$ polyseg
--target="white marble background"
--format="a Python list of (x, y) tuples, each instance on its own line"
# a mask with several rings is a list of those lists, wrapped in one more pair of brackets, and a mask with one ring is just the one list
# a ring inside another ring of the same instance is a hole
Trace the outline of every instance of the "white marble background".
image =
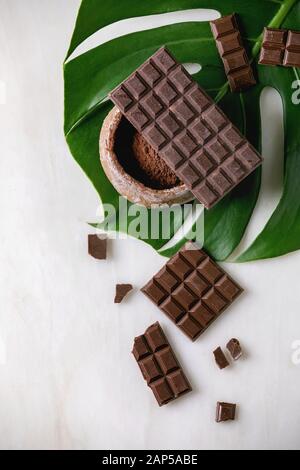
[[(1, 157), (0, 212), (1, 216), (0, 251), (0, 448), (7, 449), (260, 449), (300, 448), (300, 366), (292, 362), (292, 343), (300, 338), (299, 253), (279, 259), (243, 265), (227, 265), (227, 269), (247, 288), (246, 294), (195, 345), (190, 342), (137, 291), (165, 261), (143, 244), (134, 240), (118, 241), (110, 246), (109, 262), (97, 262), (87, 256), (87, 221), (94, 217), (98, 202), (97, 194), (70, 156), (63, 137), (63, 95), (62, 64), (75, 20), (79, 0), (0, 0), (0, 125)], [(194, 393), (160, 410), (143, 381), (130, 353), (134, 336), (142, 333), (148, 325), (160, 319), (194, 387)], [(269, 91), (265, 97), (269, 103), (263, 114), (271, 119), (265, 125), (263, 194), (246, 239), (247, 243), (257, 234), (280, 195), (282, 156), (280, 150), (280, 110), (278, 96)], [(247, 352), (245, 359), (221, 373), (215, 366), (211, 351), (218, 345), (224, 345), (233, 336), (240, 338)], [(233, 401), (239, 404), (238, 421), (218, 426), (214, 421), (216, 400)], [(118, 281), (131, 282), (138, 288), (120, 307), (113, 305), (114, 287)]]

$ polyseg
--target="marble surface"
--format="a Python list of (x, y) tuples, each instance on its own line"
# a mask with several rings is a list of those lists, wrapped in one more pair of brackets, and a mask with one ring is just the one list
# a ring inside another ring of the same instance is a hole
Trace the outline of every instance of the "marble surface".
[[(165, 261), (143, 243), (133, 240), (114, 241), (110, 245), (108, 262), (98, 262), (87, 256), (87, 222), (96, 216), (98, 201), (96, 193), (70, 155), (63, 137), (63, 95), (62, 64), (80, 0), (0, 0), (0, 62), (1, 102), (0, 106), (1, 158), (0, 212), (1, 216), (0, 251), (0, 449), (261, 449), (300, 448), (300, 367), (296, 341), (300, 340), (299, 253), (278, 259), (242, 265), (227, 264), (226, 268), (247, 289), (245, 295), (194, 345), (187, 339), (137, 290)], [(145, 385), (130, 353), (134, 336), (143, 333), (146, 326), (160, 319), (194, 387), (194, 392), (160, 410)], [(270, 180), (271, 159), (266, 158), (262, 196), (244, 243), (248, 243), (264, 224), (281, 193), (280, 154)], [(221, 373), (215, 366), (211, 351), (218, 345), (224, 346), (232, 336), (239, 337), (246, 351), (245, 358)], [(280, 111), (278, 98), (270, 92), (269, 107), (263, 112), (272, 119), (265, 124), (265, 153), (268, 157), (280, 152), (280, 134), (276, 128)], [(237, 402), (239, 406), (238, 421), (220, 426), (214, 422), (216, 400)], [(114, 287), (117, 282), (133, 283), (137, 288), (123, 305), (113, 305)], [(277, 135), (276, 146), (271, 137)]]

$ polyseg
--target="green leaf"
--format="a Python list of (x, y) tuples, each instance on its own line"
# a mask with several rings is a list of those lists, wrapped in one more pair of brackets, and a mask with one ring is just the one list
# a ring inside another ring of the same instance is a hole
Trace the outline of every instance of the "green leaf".
[[(207, 22), (182, 23), (130, 34), (105, 43), (65, 63), (64, 69), (65, 81), (65, 134), (73, 156), (91, 180), (103, 202), (108, 202), (118, 207), (118, 195), (107, 179), (101, 167), (99, 157), (99, 134), (104, 119), (112, 106), (105, 101), (108, 93), (162, 45), (166, 44), (181, 62), (200, 62), (203, 70), (194, 77), (219, 103), (226, 113), (260, 151), (261, 149), (260, 96), (264, 86), (274, 86), (280, 93), (284, 102), (286, 168), (283, 198), (265, 229), (252, 246), (238, 261), (243, 261), (280, 255), (300, 248), (300, 214), (297, 184), (297, 160), (300, 145), (297, 127), (297, 107), (291, 103), (291, 84), (297, 77), (299, 70), (257, 66), (257, 58), (260, 48), (261, 34), (264, 26), (300, 28), (299, 0), (251, 0), (154, 0), (147, 2), (132, 0), (83, 0), (80, 9), (68, 54), (68, 58), (77, 47), (94, 33), (107, 25), (128, 18), (187, 9), (210, 8), (217, 10), (223, 15), (236, 12), (239, 16), (245, 43), (253, 59), (259, 78), (259, 84), (247, 92), (239, 95), (230, 93), (223, 68)], [(253, 211), (259, 194), (261, 174), (259, 169), (210, 211), (205, 214), (205, 248), (218, 260), (225, 260), (240, 243)], [(153, 240), (149, 238), (147, 242), (157, 250), (162, 248), (167, 240)], [(175, 217), (171, 235), (178, 229), (181, 222), (181, 213)], [(170, 250), (161, 252), (169, 257), (184, 240)], [(288, 234), (283, 233), (288, 225)]]
[[(300, 187), (299, 183), (300, 167), (300, 145), (299, 122), (299, 105), (293, 104), (292, 99), (292, 83), (296, 80), (300, 80), (300, 70), (295, 68), (293, 69), (288, 69), (268, 67), (261, 67), (259, 81), (265, 86), (271, 86), (278, 90), (282, 98), (284, 114), (284, 127), (285, 141), (284, 145), (285, 155), (285, 169), (283, 194), (278, 206), (266, 226), (262, 232), (248, 250), (239, 257), (238, 261), (242, 262), (274, 257), (281, 256), (300, 249)], [(300, 2), (296, 1), (289, 14), (282, 23), (283, 28), (299, 30), (300, 24)]]
[[(245, 1), (237, 0), (233, 1), (227, 0), (219, 1), (212, 0), (208, 1), (194, 0), (153, 0), (146, 2), (141, 2), (137, 0), (83, 0), (81, 4), (76, 24), (67, 57), (69, 57), (72, 53), (83, 41), (102, 28), (106, 26), (124, 19), (185, 10), (199, 8), (207, 8), (221, 10), (223, 15), (241, 10), (241, 13), (249, 12), (249, 19), (253, 20), (249, 25), (249, 31), (256, 29), (257, 10), (249, 7), (249, 1)], [(276, 9), (276, 5), (272, 6), (272, 3), (281, 3), (280, 1), (272, 0), (268, 0), (269, 6), (275, 13)], [(262, 19), (268, 20), (267, 10), (262, 11)], [(240, 5), (244, 2), (244, 6)]]

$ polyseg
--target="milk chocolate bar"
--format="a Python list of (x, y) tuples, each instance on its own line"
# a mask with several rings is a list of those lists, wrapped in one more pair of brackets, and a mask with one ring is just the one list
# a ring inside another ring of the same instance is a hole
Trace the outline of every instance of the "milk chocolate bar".
[(274, 66), (279, 65), (287, 67), (300, 67), (300, 32), (289, 30), (265, 28), (264, 31), (263, 41), (259, 63), (263, 65), (269, 65)]
[(159, 323), (156, 323), (147, 329), (144, 335), (135, 338), (133, 350), (133, 354), (139, 366), (144, 378), (154, 394), (159, 406), (164, 405), (176, 399), (192, 390), (191, 386), (188, 381)]
[(197, 339), (237, 298), (244, 291), (235, 281), (202, 250), (194, 242), (188, 242), (181, 251), (168, 261), (166, 265), (141, 291), (156, 305), (193, 341)]
[(252, 68), (249, 61), (248, 56), (243, 44), (236, 17), (233, 13), (232, 15), (226, 16), (211, 22), (211, 27), (219, 53), (222, 59), (227, 77), (232, 91), (235, 92), (239, 92), (256, 84)]
[(164, 47), (157, 52), (126, 80), (111, 93), (110, 97), (124, 115), (183, 182), (200, 202), (208, 209), (212, 207), (258, 167), (262, 162), (262, 158), (250, 143), (246, 140), (207, 94), (199, 86), (186, 71)]

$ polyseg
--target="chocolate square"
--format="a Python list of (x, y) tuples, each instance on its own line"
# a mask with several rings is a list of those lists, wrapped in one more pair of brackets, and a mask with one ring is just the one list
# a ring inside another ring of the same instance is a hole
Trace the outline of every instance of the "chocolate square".
[(217, 404), (216, 417), (216, 421), (217, 423), (224, 422), (232, 420), (235, 420), (236, 412), (236, 404), (226, 403), (222, 402), (218, 402)]
[(142, 292), (186, 334), (194, 342), (239, 296), (242, 292), (241, 287), (219, 266), (202, 250), (201, 251), (195, 243), (189, 242), (174, 257), (169, 260), (164, 268), (143, 288)]

